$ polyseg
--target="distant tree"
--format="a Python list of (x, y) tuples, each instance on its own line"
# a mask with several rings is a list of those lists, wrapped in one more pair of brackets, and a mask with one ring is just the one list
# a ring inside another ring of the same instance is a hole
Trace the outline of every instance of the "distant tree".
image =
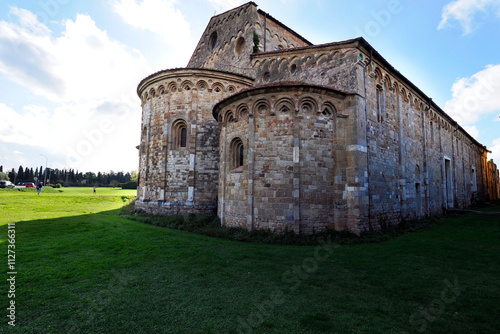
[(24, 174), (23, 167), (21, 166), (19, 166), (17, 174), (17, 181), (22, 182), (24, 181)]
[(9, 176), (10, 181), (14, 183), (15, 185), (16, 181), (16, 176), (17, 176), (13, 167), (10, 173), (9, 171), (8, 177)]
[(122, 173), (121, 171), (116, 173), (116, 177), (115, 180), (116, 180), (120, 183), (121, 183), (125, 182), (124, 177), (123, 171)]
[(9, 180), (9, 178), (7, 174), (2, 171), (0, 171), (0, 180)]
[[(55, 169), (47, 168), (44, 170), (43, 166), (38, 167), (36, 168), (19, 166), (18, 172), (16, 173), (14, 168), (9, 172), (3, 172), (3, 166), (0, 165), (0, 178), (9, 179), (12, 183), (25, 182), (32, 182), (36, 180), (45, 181), (49, 179), (51, 184), (63, 183), (67, 186), (76, 185), (91, 185), (95, 184), (101, 186), (111, 186), (115, 187), (132, 182), (138, 182), (139, 176), (136, 170), (124, 173), (123, 171), (115, 172), (111, 170), (108, 172), (98, 172), (97, 174), (92, 172), (82, 172), (72, 169)], [(132, 188), (136, 188), (135, 184)]]
[(34, 173), (33, 168), (30, 168), (29, 171), (29, 181), (33, 182), (34, 180)]
[(132, 181), (136, 181), (137, 183), (138, 179), (138, 175), (136, 170), (132, 170), (131, 173), (130, 180)]
[(88, 185), (92, 185), (92, 184), (96, 183), (96, 175), (92, 172), (87, 172), (85, 175), (86, 184)]
[(51, 182), (54, 184), (59, 183), (60, 181), (60, 170), (58, 169), (54, 169), (52, 174), (52, 178)]
[(65, 186), (69, 186), (70, 185), (69, 176), (69, 172), (68, 170), (64, 170), (64, 178)]
[(47, 176), (46, 174), (46, 179), (49, 179), (49, 183), (53, 184), (53, 172), (54, 172), (52, 168), (48, 167), (47, 169), (46, 167)]

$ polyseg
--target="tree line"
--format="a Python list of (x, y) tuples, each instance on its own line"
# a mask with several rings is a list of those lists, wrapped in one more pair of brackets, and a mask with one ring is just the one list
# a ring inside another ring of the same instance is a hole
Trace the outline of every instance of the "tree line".
[(22, 182), (34, 182), (32, 183), (42, 182), (46, 184), (69, 186), (94, 186), (105, 187), (110, 186), (115, 187), (124, 184), (129, 184), (137, 181), (137, 172), (133, 171), (124, 173), (111, 171), (107, 172), (99, 172), (96, 174), (92, 172), (82, 172), (72, 169), (57, 169), (48, 168), (44, 169), (43, 166), (37, 167), (35, 169), (21, 166), (18, 167), (17, 173), (13, 167), (11, 171), (4, 171), (2, 166), (0, 166), (0, 179), (8, 180), (15, 184)]

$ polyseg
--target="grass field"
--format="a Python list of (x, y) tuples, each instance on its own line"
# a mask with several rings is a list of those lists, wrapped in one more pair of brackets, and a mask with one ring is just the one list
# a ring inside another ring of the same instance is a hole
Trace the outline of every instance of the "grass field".
[[(118, 216), (119, 209), (135, 195), (135, 191), (100, 188), (96, 197), (90, 188), (61, 188), (62, 192), (45, 188), (40, 197), (34, 191), (0, 190), (0, 241), (5, 269), (2, 277), (7, 278), (8, 223), (15, 223), (15, 298), (8, 298), (9, 285), (4, 278), (1, 307), (4, 311), (0, 332), (33, 333), (342, 333), (500, 333), (500, 290), (498, 282), (500, 275), (500, 217), (496, 215), (459, 215), (441, 220), (432, 227), (376, 244), (338, 246), (323, 240), (316, 246), (282, 246), (224, 240), (144, 224)], [(15, 300), (15, 327), (8, 326), (7, 309), (11, 300)]]

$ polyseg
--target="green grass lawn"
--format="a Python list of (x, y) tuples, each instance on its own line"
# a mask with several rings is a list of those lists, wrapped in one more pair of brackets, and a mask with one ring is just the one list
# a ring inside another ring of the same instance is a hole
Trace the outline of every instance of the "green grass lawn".
[(282, 246), (224, 240), (143, 224), (117, 215), (117, 209), (135, 195), (134, 191), (100, 188), (96, 197), (90, 188), (61, 188), (62, 192), (52, 189), (41, 193), (0, 189), (0, 240), (4, 264), (3, 277), (7, 278), (7, 222), (16, 222), (16, 328), (7, 325), (8, 285), (4, 279), (2, 297), (3, 321), (0, 332), (41, 333), (341, 333), (498, 333), (500, 329), (500, 290), (498, 282), (500, 275), (500, 217), (496, 215), (459, 215), (445, 219), (427, 229), (404, 235), (382, 243), (345, 246), (332, 245), (323, 239), (327, 246)]
[(13, 222), (27, 221), (50, 218), (67, 217), (100, 212), (115, 209), (122, 207), (125, 202), (129, 202), (135, 198), (136, 194), (136, 190), (123, 190), (120, 188), (98, 188), (94, 196), (92, 187), (67, 187), (59, 188), (43, 187), (42, 192), (39, 196), (35, 188), (10, 189), (0, 189), (0, 225)]

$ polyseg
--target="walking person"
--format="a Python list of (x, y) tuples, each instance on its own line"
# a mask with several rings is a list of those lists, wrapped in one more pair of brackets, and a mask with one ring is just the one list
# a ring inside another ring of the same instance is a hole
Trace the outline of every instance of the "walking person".
[(96, 187), (94, 184), (93, 190), (93, 194), (96, 194)]
[(37, 189), (38, 195), (40, 195), (43, 186), (41, 182), (39, 182), (36, 187)]

